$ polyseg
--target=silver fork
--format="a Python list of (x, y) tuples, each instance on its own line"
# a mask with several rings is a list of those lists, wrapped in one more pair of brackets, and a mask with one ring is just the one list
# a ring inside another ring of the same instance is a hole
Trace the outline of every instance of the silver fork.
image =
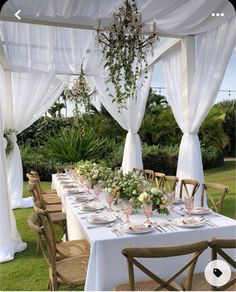
[(111, 231), (115, 234), (116, 234), (116, 235), (119, 239), (121, 237), (119, 232), (118, 231), (116, 227), (112, 227)]

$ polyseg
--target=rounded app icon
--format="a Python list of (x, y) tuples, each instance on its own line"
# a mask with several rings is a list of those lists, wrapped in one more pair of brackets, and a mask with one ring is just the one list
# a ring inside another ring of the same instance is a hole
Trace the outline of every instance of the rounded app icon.
[(204, 273), (205, 277), (209, 284), (210, 284), (217, 287), (224, 285), (230, 280), (231, 276), (231, 271), (230, 267), (225, 261), (219, 260), (215, 260), (210, 262), (209, 262), (206, 267)]

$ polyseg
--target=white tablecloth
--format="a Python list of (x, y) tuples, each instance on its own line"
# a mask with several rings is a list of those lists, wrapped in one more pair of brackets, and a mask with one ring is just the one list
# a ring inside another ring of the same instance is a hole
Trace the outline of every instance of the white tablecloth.
[[(160, 233), (157, 229), (153, 232), (145, 234), (129, 234), (123, 233), (123, 237), (119, 238), (106, 226), (94, 229), (87, 229), (88, 223), (84, 218), (90, 214), (82, 214), (77, 205), (73, 203), (73, 196), (67, 196), (58, 183), (56, 177), (53, 175), (53, 185), (57, 190), (59, 194), (63, 197), (62, 201), (67, 214), (67, 221), (69, 240), (76, 239), (87, 238), (91, 245), (91, 253), (88, 268), (85, 290), (90, 291), (112, 290), (113, 286), (119, 283), (128, 281), (128, 276), (127, 263), (125, 258), (121, 253), (122, 249), (126, 247), (154, 247), (171, 246), (189, 244), (202, 240), (206, 240), (210, 241), (214, 238), (219, 238), (226, 239), (235, 237), (235, 220), (223, 216), (219, 216), (213, 213), (209, 217), (218, 227), (212, 227), (208, 225), (198, 228), (185, 229), (177, 227), (177, 231), (168, 231), (165, 233)], [(163, 277), (167, 277), (174, 274), (181, 265), (190, 257), (186, 256), (184, 257), (179, 257), (154, 260), (144, 260), (152, 270), (155, 273)], [(202, 272), (207, 264), (211, 259), (211, 253), (208, 248), (200, 257), (194, 272)], [(180, 217), (174, 213), (168, 216), (156, 215), (152, 216), (153, 221), (165, 222), (169, 219)], [(143, 222), (145, 218), (140, 214), (131, 215), (131, 220), (135, 222)], [(140, 271), (136, 270), (135, 275), (137, 279), (143, 279), (148, 278)], [(101, 200), (105, 201), (104, 194), (101, 194)], [(183, 276), (180, 276), (178, 280), (181, 280)]]

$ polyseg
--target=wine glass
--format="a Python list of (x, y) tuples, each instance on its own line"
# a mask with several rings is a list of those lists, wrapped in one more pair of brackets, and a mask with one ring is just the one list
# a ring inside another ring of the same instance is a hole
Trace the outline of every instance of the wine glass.
[(102, 190), (102, 189), (101, 185), (98, 184), (94, 186), (94, 191), (96, 196), (96, 200), (99, 201), (100, 201), (99, 196)]
[(194, 198), (192, 197), (186, 197), (184, 201), (186, 210), (188, 211), (188, 215), (191, 216), (191, 212), (194, 206)]
[(106, 199), (108, 204), (109, 204), (109, 208), (106, 210), (109, 212), (113, 212), (114, 211), (111, 206), (112, 206), (112, 204), (114, 200), (114, 196), (112, 192), (108, 192), (106, 195)]
[(153, 203), (151, 201), (147, 201), (143, 203), (143, 209), (145, 216), (146, 214), (147, 220), (144, 222), (148, 224), (152, 224), (152, 223), (149, 218), (152, 216), (153, 212)]
[(86, 178), (83, 183), (83, 184), (85, 187), (86, 188), (87, 188), (89, 194), (92, 187), (92, 183), (88, 180)]
[(130, 222), (129, 218), (132, 213), (133, 209), (133, 206), (131, 201), (124, 201), (123, 204), (123, 208), (125, 216), (126, 214), (126, 219), (127, 219), (125, 223), (130, 223)]
[(166, 195), (168, 202), (170, 212), (171, 211), (173, 210), (173, 203), (175, 200), (175, 192), (167, 192)]

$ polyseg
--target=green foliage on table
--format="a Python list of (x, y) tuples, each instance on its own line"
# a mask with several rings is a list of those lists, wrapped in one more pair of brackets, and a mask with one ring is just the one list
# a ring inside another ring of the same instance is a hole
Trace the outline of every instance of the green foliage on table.
[(86, 160), (86, 161), (81, 160), (81, 161), (77, 163), (75, 168), (78, 174), (91, 182), (93, 186), (97, 184), (104, 185), (104, 182), (108, 180), (111, 175), (112, 171), (111, 168), (107, 167), (103, 164), (99, 163), (100, 164), (90, 161)]

